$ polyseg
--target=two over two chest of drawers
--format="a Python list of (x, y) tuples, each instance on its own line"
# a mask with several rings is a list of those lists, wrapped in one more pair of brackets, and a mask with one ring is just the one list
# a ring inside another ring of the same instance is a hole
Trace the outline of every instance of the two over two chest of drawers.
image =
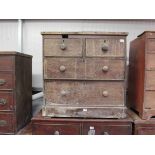
[(126, 39), (127, 33), (87, 33), (89, 32), (83, 33), (61, 33), (43, 32), (43, 70), (45, 102), (42, 112), (43, 112), (43, 116), (60, 117), (78, 117), (101, 118), (122, 118), (126, 117), (125, 109), (126, 79)]

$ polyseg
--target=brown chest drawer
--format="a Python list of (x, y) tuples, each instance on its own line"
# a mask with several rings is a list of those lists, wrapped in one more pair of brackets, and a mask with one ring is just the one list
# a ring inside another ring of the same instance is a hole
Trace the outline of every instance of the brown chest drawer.
[(124, 104), (124, 82), (103, 82), (95, 81), (97, 82), (89, 81), (80, 81), (82, 82), (74, 81), (46, 81), (45, 84), (45, 98), (47, 102), (50, 102), (56, 104), (63, 104), (81, 106), (100, 106), (104, 105), (109, 106), (120, 106)]
[(135, 134), (142, 135), (155, 135), (155, 127), (141, 127), (137, 128), (137, 132), (136, 130), (137, 133)]
[(0, 113), (0, 134), (6, 133), (4, 134), (9, 133), (13, 133), (14, 131), (14, 126), (13, 123), (14, 125), (13, 118), (14, 117), (13, 114), (5, 113)]
[(146, 57), (146, 64), (145, 62), (146, 66), (146, 69), (149, 70), (155, 70), (155, 54), (147, 54)]
[(105, 57), (109, 56), (120, 57), (124, 57), (125, 55), (125, 42), (124, 38), (116, 38), (118, 39), (114, 38), (115, 39), (111, 38), (106, 38), (108, 39), (104, 38), (106, 39), (86, 39), (86, 56), (94, 56)]
[(74, 123), (61, 123), (57, 122), (59, 123), (37, 123), (35, 124), (34, 122), (32, 129), (33, 134), (38, 135), (79, 135), (80, 133), (80, 124), (76, 123), (78, 124)]
[(14, 66), (13, 68), (14, 64), (13, 61), (13, 57), (9, 56), (10, 57), (6, 56), (1, 56), (0, 59), (0, 71), (9, 71), (13, 70)]
[(145, 82), (146, 80), (145, 89), (148, 90), (155, 90), (155, 71), (146, 71), (146, 77)]
[(9, 92), (0, 92), (0, 110), (13, 110), (13, 93)]
[(83, 43), (82, 39), (53, 39), (47, 38), (49, 39), (44, 39), (44, 56), (63, 56), (61, 57), (70, 56), (82, 56)]
[(125, 67), (125, 60), (119, 59), (113, 59), (93, 58), (86, 58), (85, 60), (81, 58), (47, 58), (45, 59), (44, 60), (44, 78), (47, 79), (79, 79), (98, 80), (122, 80), (126, 77), (124, 77)]
[(13, 74), (8, 72), (0, 72), (0, 89), (12, 89), (14, 84), (13, 83)]
[(119, 124), (115, 123), (109, 123), (109, 122), (107, 123), (103, 122), (105, 123), (101, 122), (103, 123), (85, 123), (83, 126), (83, 134), (86, 135), (131, 135), (132, 133), (132, 127), (131, 123), (128, 123), (127, 125), (127, 123), (123, 125), (118, 123)]
[(147, 53), (155, 53), (155, 38), (151, 38), (147, 39), (147, 45), (146, 43), (147, 49)]

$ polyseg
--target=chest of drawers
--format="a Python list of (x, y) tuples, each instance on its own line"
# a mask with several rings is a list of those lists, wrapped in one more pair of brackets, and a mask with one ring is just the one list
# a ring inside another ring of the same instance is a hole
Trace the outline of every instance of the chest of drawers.
[(125, 111), (126, 69), (126, 39), (127, 33), (121, 33), (77, 32), (56, 32), (42, 32), (43, 40), (43, 71), (45, 103), (42, 111), (44, 116), (57, 117), (78, 117), (101, 118), (122, 118), (126, 117)]
[(14, 134), (27, 123), (31, 120), (32, 112), (32, 56), (15, 52), (0, 52), (0, 134)]
[(148, 119), (155, 115), (155, 98), (154, 100), (155, 92), (155, 32), (149, 31), (140, 35), (134, 40), (130, 43), (130, 47), (129, 68), (129, 76), (128, 89), (129, 95), (128, 99), (129, 103), (128, 102), (129, 107), (130, 107), (139, 113), (139, 116), (143, 119)]

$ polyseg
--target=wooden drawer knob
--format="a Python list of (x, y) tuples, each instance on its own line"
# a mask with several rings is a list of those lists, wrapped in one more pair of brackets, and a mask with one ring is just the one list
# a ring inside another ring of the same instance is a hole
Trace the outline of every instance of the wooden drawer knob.
[(104, 132), (104, 135), (109, 135), (109, 133), (108, 132)]
[(109, 67), (107, 66), (103, 66), (102, 70), (103, 72), (107, 72), (109, 69)]
[(67, 47), (64, 42), (60, 45), (60, 48), (61, 50), (65, 50)]
[(62, 89), (61, 94), (62, 96), (66, 96), (67, 92), (63, 90)]
[(4, 79), (0, 79), (0, 85), (4, 85), (6, 82)]
[(95, 135), (95, 130), (93, 126), (88, 127), (91, 129), (88, 131), (88, 135)]
[(106, 40), (104, 40), (104, 42), (102, 46), (102, 50), (103, 52), (107, 52), (109, 49), (109, 47), (107, 43), (106, 44)]
[(7, 99), (0, 98), (0, 105), (5, 105), (7, 101), (5, 100)]
[(103, 95), (104, 97), (108, 97), (108, 91), (103, 91)]
[(62, 73), (63, 72), (66, 70), (66, 67), (62, 65), (62, 67), (61, 65), (59, 69)]
[(54, 134), (55, 135), (60, 135), (59, 131), (55, 131)]

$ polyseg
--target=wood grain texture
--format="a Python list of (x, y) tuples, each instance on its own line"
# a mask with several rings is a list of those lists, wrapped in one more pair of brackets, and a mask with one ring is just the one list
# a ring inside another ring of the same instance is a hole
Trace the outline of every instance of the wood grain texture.
[(155, 71), (146, 71), (145, 74), (145, 90), (155, 90)]
[[(44, 43), (43, 47), (44, 51), (44, 56), (64, 56), (62, 57), (69, 56), (82, 56), (83, 44), (82, 39), (66, 39), (62, 38), (64, 39), (44, 39)], [(61, 45), (64, 44), (65, 48), (64, 50), (61, 49)]]
[(155, 72), (155, 62), (154, 64), (155, 58), (155, 54), (146, 54), (146, 70), (150, 70), (150, 71), (154, 70)]
[(8, 57), (4, 56), (0, 56), (0, 71), (12, 71), (14, 67), (13, 58), (12, 56)]

